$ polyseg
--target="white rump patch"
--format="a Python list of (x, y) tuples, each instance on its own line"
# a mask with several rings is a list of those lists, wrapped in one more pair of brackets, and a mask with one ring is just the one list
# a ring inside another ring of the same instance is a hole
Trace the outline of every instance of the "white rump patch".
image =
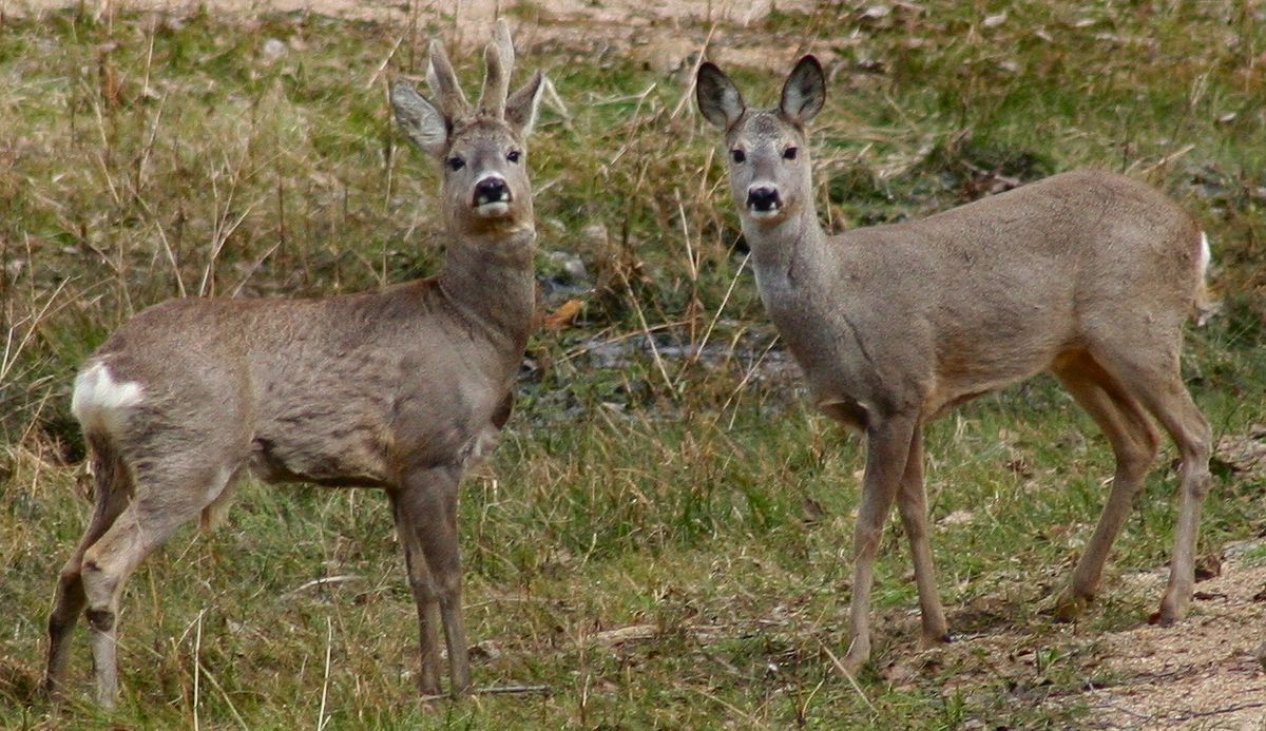
[(123, 416), (127, 410), (141, 403), (143, 391), (140, 382), (116, 382), (103, 362), (95, 362), (77, 375), (72, 397), (71, 411), (86, 431), (93, 430), (116, 434), (121, 426)]
[(1207, 272), (1208, 267), (1211, 261), (1211, 251), (1207, 235), (1202, 230), (1201, 235), (1201, 246), (1198, 263), (1199, 278), (1202, 282), (1206, 280)]
[(1200, 251), (1198, 255), (1198, 275), (1195, 305), (1197, 326), (1204, 326), (1211, 319), (1220, 313), (1222, 305), (1211, 293), (1207, 286), (1207, 280), (1208, 268), (1211, 262), (1211, 250), (1207, 236), (1202, 230)]

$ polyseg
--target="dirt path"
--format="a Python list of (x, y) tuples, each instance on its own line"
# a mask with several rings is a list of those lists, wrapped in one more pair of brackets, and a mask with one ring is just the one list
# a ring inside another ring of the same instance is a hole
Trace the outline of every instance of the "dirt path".
[[(826, 44), (771, 38), (758, 26), (776, 9), (782, 12), (812, 12), (817, 4), (808, 0), (719, 0), (605, 0), (599, 4), (586, 0), (439, 0), (370, 1), (364, 0), (80, 0), (97, 17), (126, 10), (150, 10), (178, 15), (189, 14), (204, 6), (211, 12), (246, 19), (262, 14), (303, 12), (342, 18), (375, 21), (407, 27), (415, 21), (447, 28), (446, 40), (454, 47), (467, 48), (484, 44), (498, 13), (514, 18), (516, 45), (525, 50), (545, 45), (577, 52), (629, 54), (662, 71), (673, 71), (710, 39), (716, 41), (710, 57), (721, 63), (781, 69), (798, 54), (811, 51), (829, 58), (834, 55)], [(0, 12), (24, 16), (77, 5), (73, 0), (0, 0)]]

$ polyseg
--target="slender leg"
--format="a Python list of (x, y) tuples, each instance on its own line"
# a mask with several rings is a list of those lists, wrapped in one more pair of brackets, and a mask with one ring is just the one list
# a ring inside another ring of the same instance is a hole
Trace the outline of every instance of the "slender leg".
[(910, 543), (915, 576), (920, 602), (922, 622), (922, 647), (928, 647), (949, 641), (948, 627), (937, 588), (933, 560), (927, 533), (927, 516), (926, 497), (923, 481), (923, 463), (921, 425), (916, 425), (913, 431), (897, 501), (904, 529)]
[(179, 459), (173, 459), (171, 465), (150, 465), (146, 475), (137, 475), (136, 496), (99, 540), (85, 551), (82, 566), (82, 583), (87, 602), (87, 617), (90, 627), (90, 640), (97, 680), (97, 701), (105, 708), (113, 707), (118, 691), (116, 623), (120, 598), (126, 582), (145, 557), (161, 545), (182, 525), (195, 519), (208, 502), (221, 493), (233, 470), (191, 467)]
[[(1208, 467), (1212, 437), (1211, 428), (1176, 375), (1169, 387), (1158, 394), (1151, 394), (1156, 404), (1154, 412), (1177, 444), (1181, 458), (1179, 507), (1170, 577), (1157, 614), (1153, 620), (1165, 626), (1185, 617), (1193, 594), (1195, 557), (1203, 501), (1209, 491), (1212, 480)], [(1169, 408), (1162, 411), (1162, 403)]]
[(1212, 479), (1208, 469), (1211, 445), (1211, 430), (1184, 388), (1179, 398), (1181, 416), (1166, 420), (1166, 425), (1178, 444), (1182, 457), (1179, 510), (1175, 533), (1175, 543), (1169, 581), (1155, 620), (1163, 625), (1172, 624), (1186, 615), (1194, 589), (1195, 554), (1198, 538), (1203, 501), (1210, 488)]
[[(457, 503), (460, 469), (444, 467), (414, 471), (406, 477), (397, 500), (398, 510), (406, 530), (410, 530), (424, 560), (413, 564), (424, 564), (431, 580), (425, 584), (426, 590), (414, 596), (418, 599), (424, 664), (432, 657), (437, 658), (434, 633), (434, 606), (438, 604), (439, 614), (443, 624), (450, 668), (450, 694), (455, 698), (469, 692), (470, 678), (467, 641), (461, 609), (461, 570), (457, 526)], [(415, 570), (411, 569), (411, 581)]]
[(87, 600), (81, 579), (81, 570), (84, 554), (112, 525), (127, 505), (131, 495), (130, 479), (125, 468), (107, 451), (94, 446), (95, 502), (94, 515), (75, 551), (65, 564), (60, 573), (52, 610), (48, 619), (48, 632), (49, 642), (46, 671), (43, 686), (45, 692), (54, 700), (60, 696), (68, 663), (70, 642), (79, 615), (85, 608)]
[(1178, 518), (1169, 581), (1154, 621), (1167, 626), (1185, 616), (1193, 593), (1195, 553), (1198, 537), (1202, 503), (1212, 484), (1208, 467), (1212, 438), (1211, 429), (1182, 382), (1177, 350), (1173, 349), (1160, 362), (1133, 358), (1134, 351), (1113, 354), (1119, 357), (1111, 366), (1122, 382), (1129, 385), (1131, 393), (1161, 424), (1177, 445), (1181, 458)]
[(391, 498), (398, 535), (404, 547), (406, 569), (411, 590), (416, 604), (420, 638), (420, 672), (418, 684), (420, 694), (424, 696), (440, 695), (440, 659), (438, 630), (440, 625), (438, 594), (413, 524), (404, 517), (398, 494), (393, 492)]
[(1111, 489), (1095, 531), (1078, 562), (1069, 585), (1057, 600), (1055, 614), (1057, 621), (1074, 620), (1094, 598), (1108, 554), (1132, 508), (1133, 500), (1141, 489), (1159, 447), (1159, 437), (1139, 403), (1111, 376), (1087, 355), (1070, 360), (1055, 371), (1056, 377), (1079, 405), (1089, 413), (1109, 441), (1116, 459), (1116, 469)]
[(851, 673), (856, 673), (870, 657), (871, 647), (869, 609), (875, 557), (880, 544), (884, 522), (890, 510), (905, 470), (916, 419), (902, 414), (867, 427), (867, 452), (862, 501), (854, 536), (855, 559), (852, 602), (850, 610), (850, 646), (843, 661), (844, 668)]

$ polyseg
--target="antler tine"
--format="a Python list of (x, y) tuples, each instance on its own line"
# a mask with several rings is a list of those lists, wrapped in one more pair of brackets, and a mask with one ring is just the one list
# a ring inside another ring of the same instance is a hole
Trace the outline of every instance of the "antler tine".
[(509, 24), (504, 18), (499, 18), (495, 24), (493, 41), (496, 45), (500, 53), (503, 70), (508, 80), (512, 74), (515, 62), (515, 54)]
[(438, 100), (441, 112), (451, 120), (465, 115), (471, 107), (462, 91), (453, 69), (444, 51), (442, 43), (437, 40), (431, 40), (427, 75), (427, 83)]
[(492, 40), (485, 49), (486, 74), (479, 104), (481, 110), (497, 118), (504, 117), (505, 104), (509, 91), (509, 83), (514, 63), (514, 51), (508, 24), (504, 18), (497, 20)]

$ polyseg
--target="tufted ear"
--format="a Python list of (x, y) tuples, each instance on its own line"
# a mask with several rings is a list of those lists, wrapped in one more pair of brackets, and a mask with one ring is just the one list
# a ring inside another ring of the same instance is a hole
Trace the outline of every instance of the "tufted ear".
[(825, 99), (825, 77), (822, 67), (814, 56), (806, 55), (798, 62), (785, 83), (781, 94), (780, 111), (790, 119), (800, 124), (806, 123), (819, 113), (823, 107)]
[(729, 129), (744, 113), (746, 106), (738, 89), (720, 68), (710, 62), (705, 62), (698, 70), (696, 81), (696, 100), (701, 113), (713, 125), (723, 130)]
[(392, 84), (390, 98), (397, 122), (407, 137), (418, 147), (425, 152), (438, 158), (443, 155), (447, 146), (449, 133), (449, 122), (433, 104), (419, 94), (407, 82), (397, 81)]
[(505, 120), (519, 135), (525, 138), (530, 134), (534, 125), (544, 89), (544, 79), (539, 69), (525, 84), (508, 97), (505, 109)]

